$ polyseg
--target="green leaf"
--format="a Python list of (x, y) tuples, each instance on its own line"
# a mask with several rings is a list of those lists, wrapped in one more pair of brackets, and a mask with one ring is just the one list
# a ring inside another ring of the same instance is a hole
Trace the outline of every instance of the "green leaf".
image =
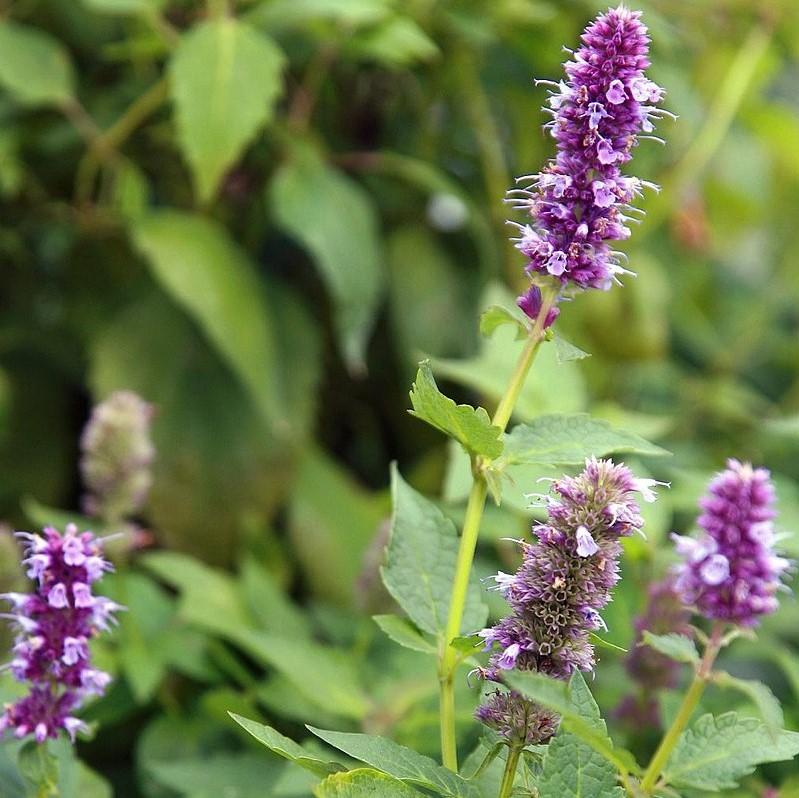
[(154, 276), (166, 292), (187, 311), (240, 379), (265, 419), (272, 423), (280, 414), (277, 397), (270, 385), (275, 378), (276, 346), (269, 320), (270, 314), (261, 283), (249, 258), (228, 237), (225, 229), (209, 219), (177, 211), (163, 211), (141, 219), (133, 227), (133, 242), (146, 258)]
[(68, 53), (57, 40), (41, 30), (4, 19), (0, 24), (0, 83), (20, 102), (27, 105), (61, 104), (71, 99), (74, 94), (75, 75)]
[(259, 3), (247, 17), (254, 23), (271, 30), (279, 30), (300, 26), (307, 32), (311, 25), (320, 21), (332, 22), (345, 28), (353, 29), (362, 26), (376, 23), (388, 16), (390, 12), (389, 0), (272, 0), (270, 3)]
[(205, 203), (211, 199), (227, 169), (237, 160), (246, 146), (272, 117), (276, 101), (282, 91), (283, 54), (270, 39), (232, 16), (221, 16), (192, 27), (181, 39), (169, 65), (171, 91), (175, 106), (178, 141), (191, 167), (198, 196)]
[(364, 556), (388, 514), (387, 496), (369, 493), (335, 462), (314, 447), (309, 447), (296, 473), (289, 511), (289, 524), (292, 543), (313, 594), (342, 606), (354, 607), (359, 601), (358, 580), (364, 570)]
[(652, 456), (661, 456), (669, 454), (666, 450), (633, 433), (618, 429), (603, 420), (593, 418), (586, 414), (553, 414), (539, 417), (530, 423), (517, 425), (506, 437), (503, 461), (509, 464), (528, 464), (571, 465), (583, 463), (587, 457), (608, 455), (612, 453), (630, 453)]
[(482, 335), (490, 338), (496, 329), (505, 324), (511, 325), (516, 331), (516, 340), (522, 340), (529, 334), (528, 327), (524, 315), (519, 311), (510, 310), (500, 305), (492, 305), (481, 314), (479, 328)]
[(364, 768), (342, 773), (331, 775), (315, 788), (314, 795), (318, 798), (374, 798), (378, 796), (382, 798), (420, 798), (421, 794), (399, 780), (378, 771)]
[(712, 676), (714, 683), (723, 688), (728, 688), (736, 690), (747, 696), (757, 708), (766, 726), (772, 731), (781, 729), (784, 724), (783, 712), (779, 701), (768, 686), (760, 681), (737, 678), (724, 671), (715, 671)]
[(575, 675), (569, 684), (537, 673), (509, 671), (504, 678), (508, 686), (530, 699), (558, 713), (561, 717), (561, 728), (574, 734), (619, 770), (623, 769), (629, 772), (638, 772), (639, 768), (633, 756), (627, 751), (615, 747), (606, 732), (597, 707), (581, 676)]
[(37, 795), (52, 795), (56, 793), (56, 785), (59, 779), (59, 764), (57, 759), (49, 750), (47, 746), (40, 744), (33, 740), (29, 740), (21, 748), (18, 755), (18, 764), (19, 772)]
[(272, 667), (285, 676), (306, 699), (339, 716), (359, 720), (363, 719), (371, 708), (370, 701), (361, 683), (352, 658), (341, 651), (309, 640), (295, 639), (285, 635), (263, 633), (244, 628), (234, 628), (227, 631), (227, 638), (239, 646), (251, 656)]
[(431, 60), (440, 54), (438, 46), (415, 21), (408, 17), (397, 16), (388, 19), (354, 37), (348, 44), (347, 50), (357, 57), (376, 61), (388, 67), (399, 68), (410, 67), (417, 63)]
[(557, 333), (553, 333), (553, 341), (556, 353), (557, 363), (562, 364), (571, 361), (584, 359), (592, 356), (590, 354), (575, 346), (563, 338)]
[(647, 645), (664, 655), (676, 661), (691, 664), (699, 663), (700, 658), (693, 640), (683, 635), (672, 633), (661, 635), (655, 635), (648, 631), (643, 631), (643, 644)]
[(620, 653), (628, 653), (628, 649), (613, 643), (592, 632), (589, 636), (592, 642), (599, 647), (602, 648)]
[(307, 148), (298, 147), (287, 162), (278, 170), (270, 185), (270, 199), (277, 223), (308, 250), (314, 259), (332, 298), (338, 337), (347, 362), (351, 368), (363, 368), (366, 344), (371, 331), (385, 280), (378, 217), (370, 197), (360, 186), (340, 172), (326, 165), (318, 155)]
[(465, 779), (429, 758), (391, 740), (383, 737), (318, 729), (308, 726), (310, 731), (324, 741), (352, 757), (405, 782), (436, 791), (440, 795), (456, 798), (477, 798), (479, 794), (477, 788)]
[(283, 772), (285, 764), (257, 753), (215, 753), (209, 756), (172, 759), (148, 764), (148, 771), (159, 784), (190, 798), (216, 798), (229, 795), (238, 798), (258, 798), (271, 793)]
[(677, 787), (691, 787), (713, 791), (736, 787), (739, 779), (753, 772), (757, 764), (793, 759), (799, 752), (799, 733), (783, 730), (776, 735), (756, 718), (741, 718), (733, 711), (716, 717), (707, 714), (700, 717), (681, 737), (664, 770), (663, 777), (668, 784)]
[(374, 615), (373, 619), (383, 632), (393, 641), (406, 648), (426, 654), (436, 654), (437, 648), (406, 620), (396, 615)]
[(333, 761), (327, 761), (308, 752), (292, 740), (284, 736), (271, 727), (243, 717), (234, 713), (228, 713), (230, 717), (257, 740), (276, 754), (319, 776), (325, 776), (343, 770), (343, 766)]
[[(441, 636), (446, 625), (459, 541), (455, 526), (434, 504), (407, 485), (394, 465), (392, 469), (392, 487), (393, 509), (391, 536), (387, 554), (387, 563), (381, 571), (385, 586), (420, 630)], [(461, 631), (470, 633), (483, 626), (487, 617), (487, 609), (481, 600), (481, 591), (477, 578), (473, 574), (468, 591)]]
[(145, 15), (157, 11), (164, 6), (165, 0), (83, 0), (83, 4), (88, 8), (97, 12), (111, 14), (141, 14)]
[(412, 414), (456, 440), (469, 452), (494, 459), (502, 453), (501, 430), (491, 424), (488, 414), (483, 408), (474, 408), (468, 405), (458, 405), (439, 391), (427, 360), (421, 362), (410, 395), (413, 408)]

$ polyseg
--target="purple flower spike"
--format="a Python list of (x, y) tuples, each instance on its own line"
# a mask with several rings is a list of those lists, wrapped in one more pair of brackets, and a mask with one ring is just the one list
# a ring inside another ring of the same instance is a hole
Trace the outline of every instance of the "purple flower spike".
[[(605, 626), (598, 612), (610, 602), (611, 592), (619, 578), (620, 539), (640, 530), (643, 524), (635, 494), (652, 492), (651, 481), (636, 479), (626, 466), (591, 458), (579, 475), (554, 481), (551, 494), (546, 499), (548, 520), (534, 527), (537, 543), (522, 543), (523, 562), (515, 575), (498, 574), (495, 581), (509, 604), (512, 612), (495, 626), (480, 633), (492, 655), (481, 677), (501, 683), (501, 671), (514, 668), (541, 672), (565, 680), (576, 670), (589, 671), (594, 667), (594, 653), (589, 634)], [(477, 714), (479, 720), (507, 737), (511, 733), (527, 743), (544, 742), (556, 727), (549, 712), (515, 694), (501, 691), (492, 693)], [(526, 731), (519, 729), (520, 718), (526, 718)]]
[(768, 470), (730, 458), (725, 469), (711, 481), (708, 492), (700, 501), (701, 514), (697, 522), (703, 534), (697, 539), (673, 535), (677, 552), (683, 559), (676, 573), (676, 586), (686, 604), (694, 605), (704, 617), (748, 627), (756, 626), (760, 616), (774, 612), (778, 605), (776, 594), (781, 584), (781, 576), (789, 566), (789, 561), (777, 556), (772, 548), (774, 537), (773, 523), (775, 494)]
[(528, 185), (510, 192), (513, 203), (530, 214), (533, 224), (522, 226), (515, 245), (529, 259), (528, 274), (553, 276), (563, 287), (608, 289), (624, 273), (629, 273), (619, 262), (620, 254), (611, 249), (609, 243), (630, 237), (631, 204), (649, 183), (622, 174), (621, 168), (631, 157), (641, 132), (652, 132), (655, 120), (668, 113), (654, 106), (663, 98), (663, 90), (647, 78), (649, 38), (638, 12), (619, 7), (599, 16), (582, 34), (582, 44), (565, 66), (566, 80), (553, 85), (547, 110), (554, 118), (547, 125), (557, 143), (557, 154), (540, 173), (518, 179)]
[(112, 677), (91, 667), (89, 641), (108, 626), (114, 612), (122, 608), (110, 600), (92, 595), (91, 585), (113, 567), (102, 556), (102, 542), (90, 532), (79, 533), (75, 525), (69, 524), (63, 535), (49, 526), (42, 535), (17, 533), (26, 543), (26, 561), (32, 566), (28, 574), (37, 581), (35, 592), (29, 595), (16, 593), (1, 594), (0, 598), (12, 604), (13, 613), (8, 616), (17, 624), (18, 632), (13, 650), (15, 655), (8, 667), (16, 680), (30, 683), (28, 695), (5, 708), (0, 716), (0, 733), (11, 730), (17, 738), (32, 735), (39, 744), (56, 737), (62, 728), (74, 740), (76, 733), (86, 729), (86, 725), (72, 714), (89, 695), (102, 695)]
[[(527, 292), (518, 298), (517, 303), (520, 308), (529, 318), (533, 320), (537, 319), (543, 304), (541, 291), (539, 287), (535, 285), (531, 285)], [(560, 309), (553, 305), (547, 313), (543, 323), (543, 329), (546, 329), (552, 325), (560, 313)]]

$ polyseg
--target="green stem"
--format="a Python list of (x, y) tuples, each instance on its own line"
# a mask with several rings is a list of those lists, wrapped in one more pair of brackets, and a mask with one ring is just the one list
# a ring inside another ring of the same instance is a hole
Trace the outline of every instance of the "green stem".
[(701, 662), (697, 668), (694, 678), (672, 723), (657, 749), (645, 773), (641, 783), (641, 789), (644, 795), (651, 795), (656, 786), (658, 779), (681, 735), (691, 718), (710, 678), (713, 665), (722, 645), (723, 625), (716, 623)]
[(510, 798), (514, 784), (519, 760), (522, 750), (522, 746), (518, 744), (514, 744), (510, 746), (501, 784), (500, 789), (498, 794), (498, 798)]
[[(452, 640), (460, 635), (471, 570), (487, 495), (487, 485), (482, 472), (485, 462), (477, 457), (473, 464), (473, 482), (468, 501), (458, 553), (445, 633), (443, 653), (439, 662), (441, 743), (443, 764), (454, 771), (458, 768), (455, 727), (454, 675), (458, 662), (458, 652), (451, 645)], [(544, 335), (545, 319), (555, 301), (557, 293), (554, 288), (544, 288), (542, 292), (542, 306), (528, 337), (508, 386), (493, 416), (492, 423), (504, 432)]]

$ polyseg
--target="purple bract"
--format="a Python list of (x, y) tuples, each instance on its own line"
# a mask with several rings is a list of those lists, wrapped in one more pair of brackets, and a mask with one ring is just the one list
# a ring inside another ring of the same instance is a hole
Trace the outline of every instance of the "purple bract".
[(93, 595), (91, 585), (113, 568), (102, 556), (102, 541), (89, 532), (79, 533), (71, 523), (63, 535), (50, 526), (42, 534), (16, 533), (26, 543), (23, 564), (27, 566), (27, 575), (37, 583), (32, 594), (10, 593), (0, 595), (13, 606), (13, 611), (6, 615), (16, 626), (18, 631), (13, 650), (14, 657), (7, 667), (18, 681), (30, 683), (28, 695), (5, 708), (0, 717), (0, 731), (11, 730), (19, 738), (32, 733), (38, 742), (57, 737), (60, 729), (64, 729), (74, 741), (75, 732), (86, 728), (84, 723), (72, 715), (88, 696), (102, 694), (110, 681), (109, 674), (91, 667), (89, 641), (114, 622), (114, 613), (123, 608), (107, 598)]

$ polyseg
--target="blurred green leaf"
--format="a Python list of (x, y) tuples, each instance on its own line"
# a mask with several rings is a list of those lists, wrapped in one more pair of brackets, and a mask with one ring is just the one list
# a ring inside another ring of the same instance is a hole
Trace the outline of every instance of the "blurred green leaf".
[(500, 305), (493, 305), (482, 312), (480, 319), (480, 331), (483, 336), (490, 337), (496, 329), (504, 324), (509, 324), (516, 329), (516, 340), (522, 340), (529, 334), (527, 322), (523, 313), (517, 309), (510, 310)]
[(389, 0), (272, 0), (272, 2), (260, 3), (247, 15), (252, 23), (270, 29), (280, 29), (294, 27), (302, 27), (307, 31), (311, 24), (321, 20), (335, 23), (342, 26), (353, 27), (374, 23), (386, 17), (390, 12)]
[(310, 731), (328, 744), (369, 765), (402, 781), (434, 791), (438, 794), (452, 798), (478, 798), (479, 792), (476, 787), (455, 773), (439, 765), (435, 761), (393, 741), (383, 737), (325, 730), (309, 727)]
[(716, 717), (706, 714), (697, 719), (693, 725), (683, 733), (664, 770), (663, 777), (667, 784), (677, 787), (690, 787), (713, 791), (736, 787), (739, 779), (752, 772), (757, 764), (792, 759), (799, 753), (799, 733), (782, 730), (775, 737), (762, 722), (752, 718), (741, 718), (733, 711)]
[(529, 423), (516, 425), (506, 437), (503, 460), (510, 464), (540, 463), (554, 465), (582, 464), (590, 456), (600, 457), (614, 453), (632, 453), (650, 456), (661, 456), (669, 454), (666, 450), (647, 441), (634, 433), (614, 428), (606, 421), (593, 418), (586, 414), (554, 414), (542, 416)]
[(234, 796), (238, 798), (261, 798), (272, 790), (282, 774), (284, 764), (255, 753), (226, 754), (219, 753), (208, 756), (150, 763), (149, 771), (158, 782), (189, 798), (219, 798), (223, 796)]
[(494, 459), (502, 453), (501, 431), (499, 427), (493, 426), (487, 413), (482, 407), (474, 408), (468, 405), (458, 405), (439, 391), (434, 378), (428, 361), (423, 361), (419, 367), (410, 395), (413, 408), (412, 415), (428, 423), (442, 432), (458, 441), (466, 450), (476, 455)]
[(313, 257), (330, 292), (335, 312), (337, 334), (347, 362), (352, 368), (361, 368), (385, 280), (377, 214), (369, 196), (360, 186), (341, 173), (326, 165), (319, 156), (304, 146), (295, 149), (288, 161), (281, 166), (270, 184), (269, 196), (278, 224), (307, 249)]
[(237, 723), (257, 740), (276, 754), (319, 776), (323, 777), (343, 769), (339, 764), (321, 759), (308, 752), (292, 740), (282, 735), (273, 728), (229, 712), (233, 720)]
[(283, 55), (272, 41), (246, 24), (231, 17), (220, 17), (195, 26), (182, 36), (169, 67), (171, 92), (175, 103), (178, 140), (192, 170), (198, 196), (205, 203), (211, 200), (222, 177), (261, 128), (271, 120), (275, 104), (282, 91)]
[(393, 641), (406, 648), (426, 654), (436, 654), (437, 648), (406, 620), (394, 615), (377, 615), (372, 617), (384, 633)]
[(735, 690), (745, 695), (754, 704), (761, 716), (764, 723), (769, 730), (780, 730), (784, 724), (783, 712), (779, 701), (768, 686), (760, 681), (754, 680), (737, 678), (724, 671), (714, 671), (713, 676), (713, 682), (721, 687)]
[[(416, 625), (422, 630), (439, 636), (445, 631), (459, 540), (454, 524), (431, 502), (406, 484), (395, 466), (392, 470), (392, 488), (393, 510), (391, 537), (387, 553), (387, 561), (381, 572), (385, 586)], [(483, 627), (488, 611), (482, 601), (479, 583), (473, 575), (467, 595), (461, 630), (469, 633)]]
[(270, 378), (275, 376), (276, 346), (262, 287), (252, 265), (244, 253), (229, 239), (225, 230), (214, 222), (201, 217), (175, 211), (163, 211), (138, 221), (134, 227), (133, 238), (137, 247), (146, 257), (155, 277), (167, 292), (191, 315), (242, 381), (266, 420), (273, 422), (280, 412)]
[(560, 364), (575, 360), (581, 360), (591, 356), (590, 354), (573, 345), (557, 333), (554, 333), (553, 338), (557, 360)]
[(413, 19), (403, 16), (395, 16), (384, 20), (373, 27), (362, 31), (348, 43), (347, 50), (358, 57), (376, 61), (386, 66), (398, 69), (431, 60), (440, 54), (438, 46)]
[(371, 798), (376, 795), (387, 798), (417, 798), (422, 794), (398, 780), (381, 772), (364, 768), (328, 776), (314, 791), (314, 795), (318, 798)]
[(293, 545), (314, 594), (345, 606), (355, 606), (357, 581), (363, 570), (366, 551), (378, 532), (380, 524), (388, 513), (387, 498), (369, 494), (333, 461), (319, 451), (310, 450), (302, 459), (295, 480), (289, 512), (289, 521)]
[(158, 10), (164, 6), (166, 0), (82, 0), (83, 4), (88, 8), (98, 12), (112, 14), (147, 14)]
[(647, 645), (664, 655), (676, 661), (694, 665), (701, 660), (693, 640), (683, 635), (674, 633), (661, 635), (653, 634), (645, 630), (643, 634), (643, 644)]
[(58, 40), (42, 30), (3, 19), (0, 23), (0, 83), (20, 102), (26, 105), (64, 104), (73, 97), (75, 89), (75, 75), (68, 53)]

